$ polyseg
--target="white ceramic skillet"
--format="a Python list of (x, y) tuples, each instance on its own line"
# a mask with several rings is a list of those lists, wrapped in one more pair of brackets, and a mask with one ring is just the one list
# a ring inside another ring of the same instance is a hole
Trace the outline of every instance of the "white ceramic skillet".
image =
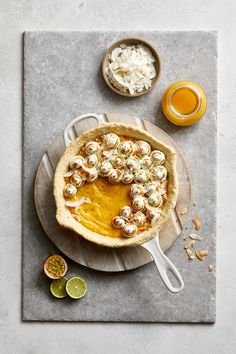
[[(158, 233), (157, 233), (155, 237), (139, 245), (148, 251), (152, 256), (160, 276), (162, 280), (170, 292), (177, 293), (184, 289), (184, 283), (182, 278), (180, 274), (174, 265), (163, 252), (160, 247)], [(72, 143), (69, 133), (71, 128), (77, 123), (85, 119), (92, 118), (96, 120), (98, 125), (105, 123), (100, 116), (94, 113), (88, 113), (90, 114), (85, 114), (78, 117), (72, 120), (66, 127), (64, 131), (64, 137), (65, 145), (68, 146)], [(172, 285), (169, 277), (168, 272), (171, 272), (175, 279), (177, 280), (178, 284), (177, 286)]]

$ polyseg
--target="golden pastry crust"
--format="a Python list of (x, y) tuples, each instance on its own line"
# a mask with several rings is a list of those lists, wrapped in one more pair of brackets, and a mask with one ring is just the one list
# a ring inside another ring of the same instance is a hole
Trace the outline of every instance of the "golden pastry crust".
[[(56, 217), (58, 222), (61, 226), (72, 230), (86, 239), (99, 245), (110, 247), (125, 247), (136, 246), (145, 242), (151, 239), (157, 235), (169, 217), (176, 204), (178, 189), (178, 181), (176, 169), (176, 154), (174, 150), (161, 142), (145, 131), (131, 125), (118, 123), (104, 123), (106, 124), (99, 125), (95, 128), (88, 131), (81, 135), (70, 144), (65, 150), (58, 164), (55, 172), (53, 193), (55, 198), (56, 206)], [(139, 233), (132, 238), (114, 237), (105, 236), (92, 231), (87, 228), (74, 219), (70, 211), (66, 206), (63, 191), (65, 183), (64, 179), (64, 175), (67, 171), (69, 162), (78, 152), (83, 145), (97, 137), (111, 132), (116, 134), (146, 141), (150, 144), (152, 148), (163, 151), (166, 157), (165, 166), (168, 171), (168, 198), (165, 204), (160, 217), (154, 226), (147, 230)]]

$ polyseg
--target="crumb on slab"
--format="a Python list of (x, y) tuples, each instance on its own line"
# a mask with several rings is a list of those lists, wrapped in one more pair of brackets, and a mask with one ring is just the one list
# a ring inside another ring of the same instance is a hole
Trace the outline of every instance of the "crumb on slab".
[(195, 226), (195, 228), (197, 231), (201, 229), (201, 225), (200, 218), (197, 216), (195, 216), (192, 220)]

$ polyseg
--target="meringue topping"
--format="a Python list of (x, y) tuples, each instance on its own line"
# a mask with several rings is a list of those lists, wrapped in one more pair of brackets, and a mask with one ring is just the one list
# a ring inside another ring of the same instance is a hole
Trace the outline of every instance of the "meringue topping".
[(125, 184), (129, 184), (133, 182), (134, 176), (133, 174), (129, 172), (125, 172), (122, 178), (122, 182)]
[(146, 202), (145, 204), (145, 199), (141, 196), (136, 196), (132, 201), (131, 205), (134, 210), (137, 211), (143, 211), (145, 208)]
[[(80, 150), (81, 155), (76, 155), (70, 160), (68, 171), (64, 173), (65, 183), (63, 192), (67, 202), (75, 203), (79, 193), (83, 197), (83, 188), (79, 190), (86, 182), (89, 183), (95, 182), (99, 176), (107, 179), (109, 183), (114, 184), (122, 183), (126, 185), (131, 184), (128, 193), (130, 199), (130, 205), (126, 205), (120, 209), (119, 215), (116, 215), (112, 220), (110, 226), (116, 228), (116, 234), (117, 236), (120, 228), (124, 237), (132, 237), (147, 228), (156, 223), (160, 216), (162, 211), (162, 206), (168, 198), (167, 192), (168, 178), (167, 180), (168, 173), (166, 167), (164, 167), (165, 159), (165, 154), (159, 150), (153, 150), (148, 142), (141, 140), (128, 140), (123, 137), (120, 138), (117, 134), (109, 133), (104, 135), (86, 143)], [(80, 222), (80, 217), (74, 219)], [(99, 208), (99, 204), (94, 208)]]
[(145, 168), (149, 168), (151, 166), (152, 162), (152, 160), (150, 156), (146, 155), (140, 160), (140, 162), (141, 166)]
[(160, 207), (162, 205), (163, 201), (162, 196), (161, 196), (156, 193), (151, 194), (148, 198), (148, 204), (151, 206), (156, 207)]
[(130, 218), (132, 214), (132, 210), (130, 206), (124, 206), (120, 211), (120, 216), (126, 219), (130, 219)]
[(109, 149), (113, 148), (119, 145), (120, 141), (119, 137), (115, 134), (113, 133), (109, 133), (105, 135), (104, 135), (103, 139), (105, 146)]
[(149, 196), (157, 191), (157, 185), (154, 183), (150, 183), (146, 188), (146, 193), (144, 193), (148, 196)]
[(130, 188), (129, 194), (131, 198), (135, 198), (136, 196), (143, 195), (144, 193), (144, 187), (142, 185), (132, 184)]
[(83, 179), (80, 174), (76, 173), (74, 173), (71, 177), (70, 179), (71, 183), (77, 187), (77, 188), (81, 187), (84, 183)]
[(100, 176), (104, 177), (108, 176), (109, 172), (113, 169), (112, 165), (109, 161), (105, 161), (101, 164), (100, 169)]
[(164, 153), (158, 150), (153, 150), (151, 153), (151, 157), (154, 164), (158, 165), (162, 165), (165, 161), (165, 157)]
[(148, 143), (144, 141), (140, 140), (135, 143), (135, 152), (138, 156), (149, 155), (151, 151), (151, 147), (149, 143)]
[(160, 217), (161, 213), (160, 215), (160, 211), (154, 208), (150, 209), (147, 209), (146, 215), (151, 221), (152, 226)]
[(112, 220), (112, 224), (114, 227), (120, 229), (118, 228), (123, 228), (125, 226), (126, 222), (124, 219), (119, 216), (115, 216)]
[(71, 160), (69, 164), (69, 168), (72, 170), (78, 169), (83, 166), (84, 162), (84, 158), (82, 156), (78, 155), (79, 156), (74, 156)]
[(126, 154), (131, 154), (133, 151), (134, 147), (134, 143), (131, 141), (126, 141), (122, 142), (119, 146), (119, 151), (123, 154), (128, 155)]
[(113, 184), (117, 184), (117, 183), (121, 182), (122, 178), (122, 174), (121, 170), (117, 169), (113, 169), (109, 172), (108, 177), (108, 181)]
[(122, 168), (124, 166), (125, 160), (123, 155), (121, 154), (117, 154), (119, 155), (115, 155), (112, 159), (111, 161), (113, 166), (115, 167), (113, 168)]
[(73, 198), (75, 196), (77, 192), (77, 188), (72, 184), (66, 184), (63, 191), (64, 192), (64, 196), (67, 198)]
[(126, 160), (126, 164), (127, 168), (128, 168), (132, 171), (136, 171), (138, 170), (140, 166), (140, 162), (138, 157), (136, 156), (132, 156), (130, 157)]
[(157, 166), (153, 168), (151, 172), (152, 172), (153, 179), (156, 180), (164, 181), (166, 179), (167, 175), (167, 171), (165, 167), (163, 166)]
[(91, 141), (89, 142), (85, 145), (85, 151), (87, 155), (89, 155), (97, 153), (99, 149), (99, 144), (97, 142)]
[(148, 176), (146, 172), (141, 170), (135, 174), (134, 177), (134, 181), (137, 183), (144, 183), (148, 180)]
[(143, 225), (145, 223), (146, 219), (146, 217), (144, 213), (140, 211), (136, 212), (133, 216), (133, 221), (138, 227)]
[(93, 154), (89, 155), (86, 159), (86, 165), (89, 167), (96, 167), (98, 164), (98, 156), (96, 154)]
[(134, 237), (137, 232), (137, 226), (134, 224), (130, 224), (132, 223), (128, 224), (127, 222), (127, 225), (126, 223), (122, 229), (122, 232), (123, 236), (128, 237), (126, 238), (133, 237)]

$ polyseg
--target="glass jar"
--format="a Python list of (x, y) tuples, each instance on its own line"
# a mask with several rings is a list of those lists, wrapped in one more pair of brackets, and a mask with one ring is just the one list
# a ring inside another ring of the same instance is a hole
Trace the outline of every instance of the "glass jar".
[(180, 81), (174, 83), (168, 87), (164, 94), (162, 98), (162, 108), (164, 113), (168, 120), (177, 125), (186, 126), (194, 124), (202, 118), (206, 111), (207, 101), (205, 93), (201, 87), (195, 83), (190, 81)]

